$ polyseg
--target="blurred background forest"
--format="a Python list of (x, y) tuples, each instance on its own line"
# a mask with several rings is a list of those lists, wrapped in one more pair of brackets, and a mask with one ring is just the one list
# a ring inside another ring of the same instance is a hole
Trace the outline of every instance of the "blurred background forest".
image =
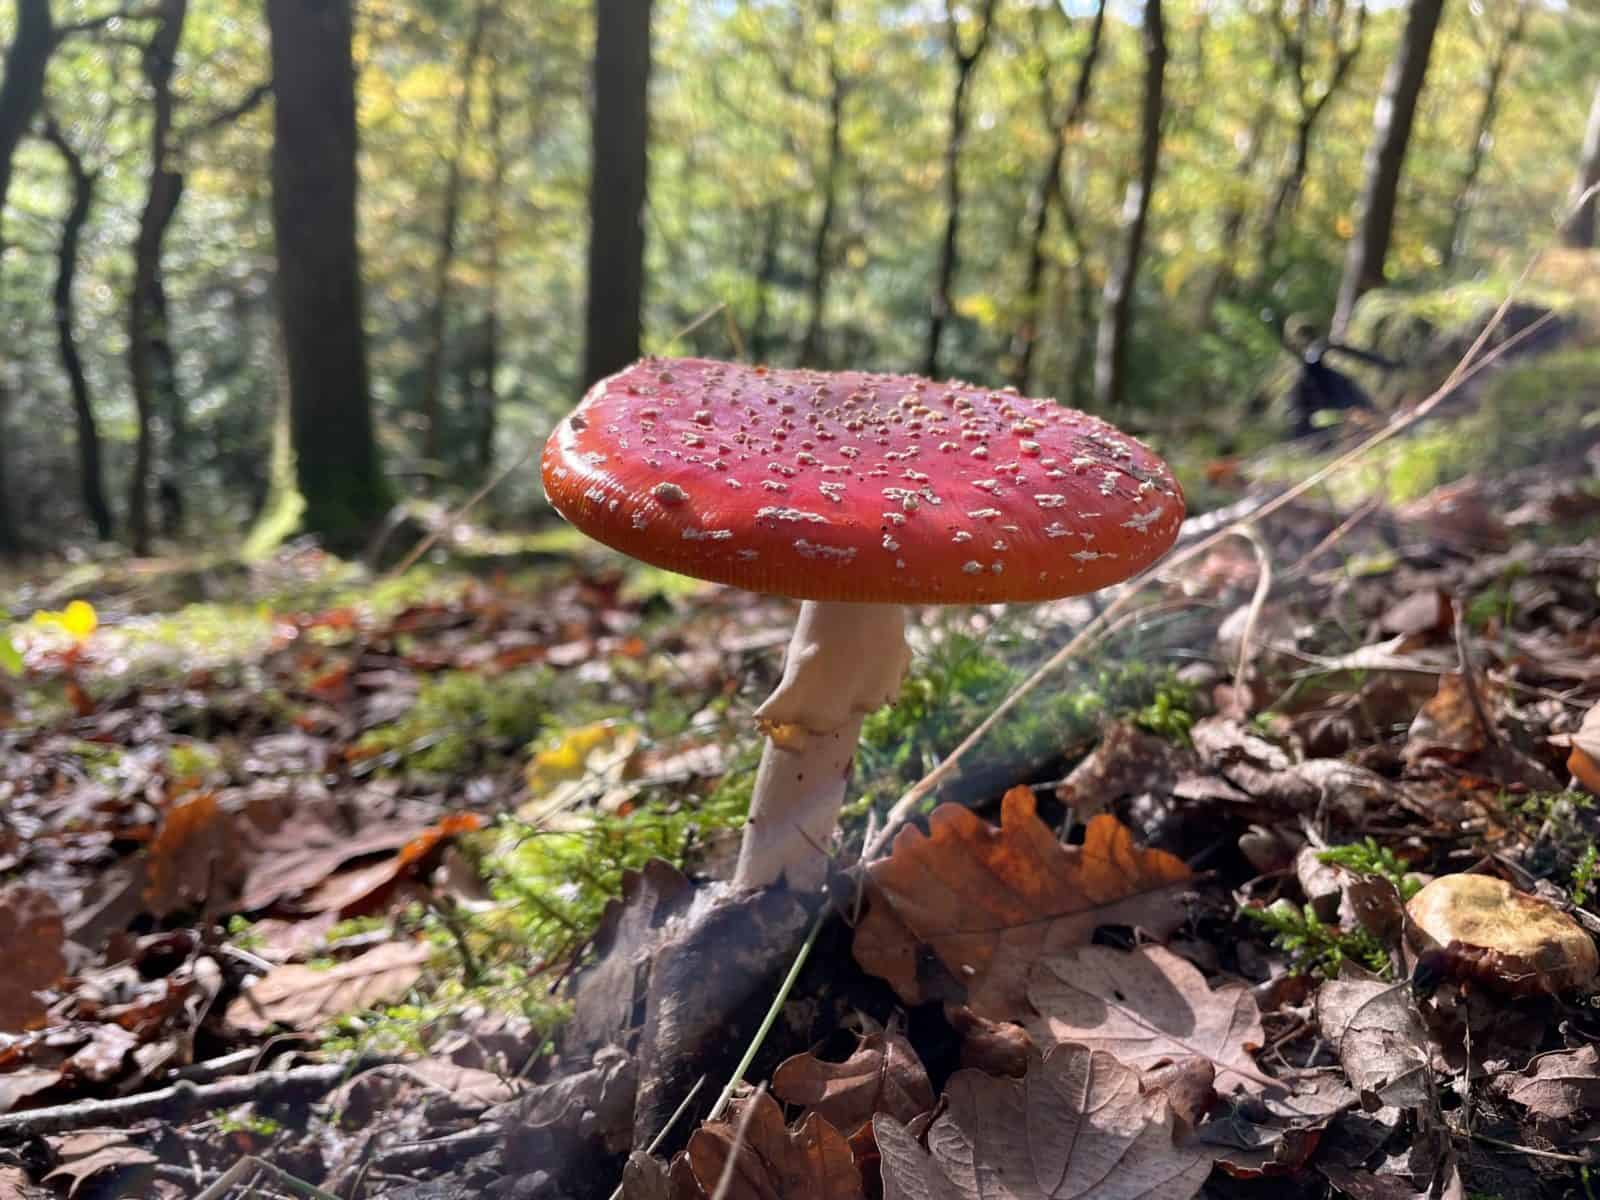
[[(400, 500), (438, 513), (528, 454), (586, 383), (644, 352), (703, 353), (786, 364), (925, 371), (1061, 397), (1150, 435), (1181, 464), (1281, 439), (1290, 418), (1259, 399), (1286, 364), (1283, 324), (1344, 328), (1358, 297), (1383, 281), (1414, 292), (1459, 283), (1491, 296), (1557, 229), (1574, 246), (1594, 243), (1593, 207), (1571, 216), (1572, 199), (1600, 175), (1600, 9), (1572, 0), (965, 0), (264, 0), (0, 0), (0, 553), (267, 545), (299, 526), (340, 550), (359, 550)], [(482, 512), (520, 526), (544, 511), (531, 466), (513, 471)]]

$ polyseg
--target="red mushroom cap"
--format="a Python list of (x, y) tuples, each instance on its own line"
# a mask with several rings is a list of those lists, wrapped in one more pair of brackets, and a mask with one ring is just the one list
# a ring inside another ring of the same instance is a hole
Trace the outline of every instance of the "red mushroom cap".
[(699, 578), (800, 599), (918, 604), (1035, 601), (1097, 590), (1137, 573), (1171, 547), (1185, 513), (1183, 496), (1168, 466), (1147, 448), (1104, 421), (1044, 399), (912, 376), (753, 367), (710, 360), (647, 358), (597, 384), (550, 436), (541, 462), (545, 489), (553, 505), (581, 531), (637, 559)]

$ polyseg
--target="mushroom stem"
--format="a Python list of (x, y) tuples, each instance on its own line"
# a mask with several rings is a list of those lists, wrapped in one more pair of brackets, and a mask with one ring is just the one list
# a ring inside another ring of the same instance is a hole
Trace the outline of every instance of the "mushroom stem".
[(786, 656), (783, 679), (755, 715), (768, 739), (758, 771), (734, 882), (740, 890), (768, 887), (783, 879), (795, 890), (816, 891), (826, 876), (826, 850), (834, 834), (864, 716), (896, 698), (911, 656), (904, 637), (904, 612), (900, 605), (809, 601), (804, 603)]

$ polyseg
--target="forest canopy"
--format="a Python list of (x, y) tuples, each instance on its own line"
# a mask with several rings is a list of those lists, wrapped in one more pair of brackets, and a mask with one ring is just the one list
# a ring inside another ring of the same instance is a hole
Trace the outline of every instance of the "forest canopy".
[[(1377, 99), (1420, 12), (1434, 10), (1385, 256), (1363, 276), (1409, 288), (1505, 277), (1562, 222), (1584, 163), (1600, 31), (1593, 6), (1526, 1), (1394, 4), (1307, 0), (1129, 3), (1031, 0), (800, 2), (416, 0), (240, 5), (229, 0), (4, 0), (0, 146), (5, 162), (0, 355), (1, 543), (50, 551), (92, 539), (238, 546), (254, 526), (294, 524), (274, 429), (296, 411), (301, 457), (324, 448), (348, 495), (315, 502), (304, 523), (350, 549), (341, 521), (367, 530), (395, 498), (460, 498), (535, 446), (601, 363), (641, 350), (948, 375), (1060, 397), (1201, 453), (1282, 433), (1243, 416), (1282, 356), (1282, 326), (1293, 315), (1325, 328), (1365, 206)], [(313, 81), (311, 45), (347, 46), (354, 81), (352, 137), (321, 152), (354, 157), (349, 186), (306, 166), (304, 205), (274, 219), (275, 176), (306, 160), (298, 138), (340, 109), (337, 53)], [(642, 205), (642, 249), (589, 234), (609, 199), (633, 186)], [(531, 469), (513, 472), (490, 503), (500, 515), (524, 520), (542, 509)], [(346, 291), (351, 337), (332, 337), (340, 321), (289, 296), (297, 285), (320, 304)], [(366, 424), (300, 394), (314, 387), (371, 404)], [(345, 203), (354, 203), (360, 260), (337, 252)]]

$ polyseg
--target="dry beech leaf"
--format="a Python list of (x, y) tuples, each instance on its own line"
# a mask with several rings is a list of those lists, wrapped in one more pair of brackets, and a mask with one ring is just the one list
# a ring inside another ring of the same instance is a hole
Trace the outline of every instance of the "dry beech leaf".
[(324, 971), (304, 965), (288, 965), (276, 968), (230, 1003), (225, 1014), (228, 1024), (243, 1032), (260, 1033), (275, 1025), (310, 1031), (343, 1014), (377, 1004), (398, 1000), (417, 980), (429, 955), (429, 947), (418, 943), (390, 942)]
[(1600, 703), (1588, 710), (1577, 732), (1573, 734), (1571, 752), (1567, 761), (1568, 770), (1590, 792), (1600, 794)]
[(55, 984), (66, 970), (63, 949), (66, 928), (57, 902), (43, 890), (18, 885), (0, 889), (0, 946), (5, 947), (5, 970), (0, 975), (0, 1032), (19, 1032), (43, 1021), (47, 1009), (34, 993)]
[(1093, 945), (1041, 961), (1032, 974), (1027, 995), (1040, 1015), (1027, 1024), (1036, 1041), (1045, 1046), (1069, 1041), (1112, 1053), (1125, 1064), (1143, 1070), (1193, 1056), (1208, 1060), (1216, 1070), (1215, 1087), (1219, 1093), (1274, 1087), (1276, 1082), (1256, 1068), (1250, 1052), (1264, 1043), (1258, 1007), (1250, 989), (1238, 984), (1211, 990), (1201, 972), (1181, 957), (1159, 946), (1146, 945), (1131, 952)]
[(982, 1017), (1005, 1020), (1025, 1014), (1027, 974), (1042, 957), (1087, 944), (1097, 926), (1134, 924), (1161, 937), (1179, 924), (1185, 911), (1177, 899), (1192, 878), (1189, 869), (1171, 853), (1137, 847), (1130, 832), (1107, 814), (1089, 820), (1083, 846), (1067, 847), (1036, 817), (1032, 790), (1019, 786), (1004, 794), (1000, 829), (986, 823), (962, 805), (942, 804), (930, 817), (928, 834), (909, 827), (896, 836), (892, 854), (868, 868), (868, 907), (854, 938), (854, 955), (863, 969), (888, 981), (907, 1005), (937, 999), (966, 1004)]
[[(852, 1150), (842, 1134), (827, 1121), (813, 1112), (793, 1131), (786, 1126), (778, 1103), (763, 1091), (739, 1106), (726, 1122), (706, 1123), (689, 1138), (688, 1160), (695, 1179), (708, 1195), (715, 1195), (726, 1164), (737, 1142), (738, 1150), (725, 1200), (864, 1200), (862, 1181)], [(745, 1105), (755, 1105), (748, 1124), (744, 1124)], [(741, 1142), (737, 1134), (742, 1123), (745, 1131)]]
[(1186, 1200), (1199, 1190), (1211, 1169), (1211, 1157), (1201, 1148), (1175, 1142), (1175, 1117), (1165, 1092), (1141, 1090), (1139, 1074), (1107, 1053), (1065, 1043), (1033, 1062), (1024, 1080), (998, 1078), (970, 1070), (957, 1071), (947, 1085), (944, 1110), (927, 1131), (925, 1148), (901, 1123), (882, 1115), (873, 1120), (881, 1155), (885, 1200), (1109, 1200)]
[[(1426, 759), (1440, 759), (1451, 762), (1460, 762), (1482, 752), (1487, 747), (1487, 738), (1472, 701), (1470, 688), (1461, 674), (1441, 675), (1437, 692), (1422, 707), (1410, 726), (1402, 755), (1408, 763), (1414, 765)], [(1486, 694), (1483, 701), (1492, 708), (1494, 697)], [(1490, 687), (1487, 681), (1479, 681), (1480, 692)]]
[(809, 1053), (793, 1056), (778, 1066), (772, 1077), (772, 1092), (787, 1104), (803, 1105), (850, 1138), (877, 1113), (886, 1113), (905, 1123), (934, 1106), (932, 1086), (916, 1051), (900, 1033), (876, 1032), (860, 1038), (854, 1052), (843, 1062), (826, 1062)]
[(235, 871), (237, 834), (232, 815), (220, 811), (215, 792), (200, 792), (181, 799), (166, 812), (148, 851), (147, 881), (143, 894), (144, 905), (155, 916), (164, 916), (207, 900), (230, 871)]
[(50, 1141), (59, 1163), (44, 1179), (44, 1183), (65, 1183), (68, 1197), (75, 1196), (85, 1183), (104, 1172), (138, 1166), (155, 1164), (160, 1161), (157, 1155), (132, 1143), (128, 1131), (106, 1128), (81, 1130)]
[(1492, 1081), (1492, 1089), (1543, 1117), (1555, 1119), (1568, 1119), (1582, 1112), (1600, 1110), (1600, 1054), (1592, 1043), (1575, 1050), (1546, 1053), (1535, 1058), (1520, 1072), (1498, 1074)]
[(1341, 979), (1324, 982), (1316, 994), (1316, 1012), (1321, 1034), (1333, 1044), (1352, 1086), (1368, 1101), (1404, 1108), (1431, 1108), (1435, 1100), (1429, 1061), (1428, 1038), (1407, 983), (1390, 984), (1375, 980)]

